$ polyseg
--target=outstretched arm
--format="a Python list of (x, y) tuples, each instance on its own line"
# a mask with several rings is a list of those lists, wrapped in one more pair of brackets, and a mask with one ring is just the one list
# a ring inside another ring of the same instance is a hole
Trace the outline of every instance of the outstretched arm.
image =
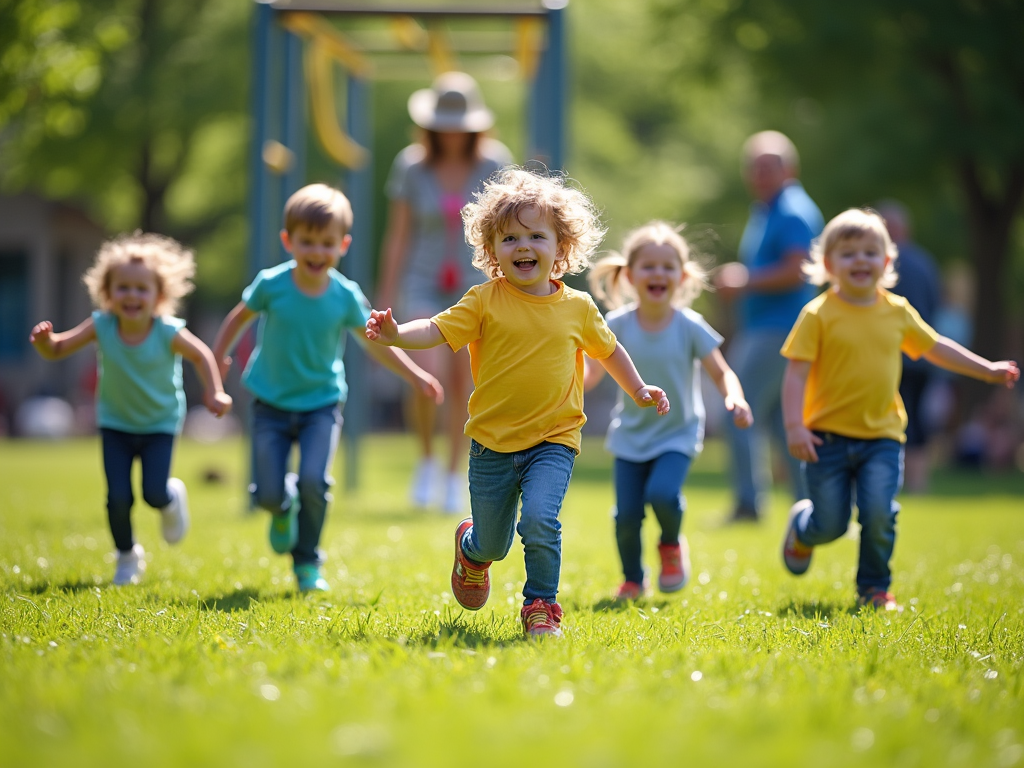
[(737, 376), (725, 360), (720, 350), (714, 349), (710, 354), (701, 359), (702, 364), (724, 399), (726, 408), (732, 414), (736, 427), (747, 428), (753, 424), (753, 417), (750, 407), (745, 399), (742, 387)]
[(217, 362), (221, 378), (226, 376), (232, 361), (228, 355), (235, 345), (239, 336), (258, 314), (248, 308), (245, 302), (241, 302), (231, 310), (222, 323), (218, 331), (212, 350), (212, 354)]
[(84, 347), (96, 339), (94, 323), (91, 316), (72, 330), (61, 333), (53, 333), (53, 324), (47, 320), (35, 325), (30, 333), (29, 341), (43, 358), (51, 361), (63, 359)]
[(398, 325), (392, 315), (392, 311), (389, 307), (386, 311), (371, 310), (371, 317), (366, 324), (365, 338), (385, 346), (394, 346), (404, 349), (428, 349), (445, 343), (445, 339), (439, 328), (428, 319), (421, 319)]
[(667, 414), (670, 409), (670, 404), (666, 393), (658, 387), (646, 385), (641, 378), (628, 354), (621, 344), (617, 342), (615, 351), (608, 357), (598, 361), (604, 369), (626, 393), (630, 395), (636, 404), (641, 407), (656, 407), (659, 415)]
[(802, 461), (817, 462), (818, 457), (814, 446), (823, 444), (822, 440), (805, 426), (803, 419), (803, 409), (806, 383), (812, 364), (808, 361), (790, 360), (784, 375), (782, 393), (782, 404), (787, 443), (789, 451), (794, 458)]
[(184, 327), (175, 334), (171, 345), (172, 351), (188, 360), (194, 367), (204, 386), (204, 404), (209, 411), (220, 417), (228, 413), (232, 405), (232, 398), (224, 392), (221, 376), (214, 355), (208, 346)]
[(972, 352), (949, 338), (940, 336), (935, 345), (923, 356), (926, 360), (940, 367), (993, 384), (1002, 384), (1011, 389), (1019, 379), (1020, 371), (1016, 361), (1004, 361), (992, 362)]
[(401, 349), (370, 343), (366, 340), (357, 336), (361, 345), (368, 354), (389, 370), (404, 379), (422, 394), (432, 399), (439, 406), (444, 400), (444, 392), (438, 380), (419, 366)]
[(583, 387), (585, 392), (589, 391), (597, 385), (605, 375), (605, 371), (604, 367), (596, 362), (588, 356), (584, 355), (584, 364)]

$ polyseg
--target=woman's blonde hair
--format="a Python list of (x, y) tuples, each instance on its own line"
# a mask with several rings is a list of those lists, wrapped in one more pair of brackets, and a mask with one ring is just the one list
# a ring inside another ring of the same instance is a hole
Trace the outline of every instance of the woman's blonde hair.
[(104, 243), (99, 249), (93, 266), (84, 274), (83, 279), (94, 305), (101, 310), (110, 310), (110, 281), (112, 272), (118, 267), (131, 263), (140, 263), (153, 272), (156, 277), (158, 296), (154, 311), (154, 315), (172, 315), (177, 311), (180, 300), (195, 288), (191, 280), (195, 273), (195, 265), (193, 253), (175, 240), (161, 235), (136, 231), (135, 233), (122, 235)]
[(825, 285), (833, 281), (826, 265), (826, 259), (829, 253), (844, 240), (872, 235), (878, 237), (882, 244), (884, 252), (890, 259), (879, 282), (882, 288), (892, 288), (899, 281), (895, 265), (899, 250), (892, 240), (881, 216), (870, 208), (859, 209), (855, 208), (847, 210), (830, 220), (819, 237), (811, 244), (810, 261), (804, 264), (802, 269), (811, 285)]
[(602, 240), (605, 233), (594, 204), (584, 192), (570, 185), (559, 175), (543, 176), (520, 167), (507, 167), (493, 174), (476, 198), (462, 209), (466, 240), (474, 249), (473, 266), (492, 278), (503, 275), (493, 249), (494, 239), (514, 220), (518, 221), (524, 209), (535, 208), (543, 215), (550, 216), (557, 240), (557, 253), (551, 277), (582, 272), (590, 265), (590, 258)]
[(595, 296), (612, 310), (637, 299), (637, 293), (627, 278), (626, 270), (633, 267), (640, 249), (648, 245), (668, 245), (677, 255), (685, 278), (675, 291), (671, 302), (677, 307), (687, 307), (697, 298), (706, 286), (707, 273), (703, 266), (691, 258), (689, 245), (681, 234), (682, 226), (677, 227), (665, 221), (655, 220), (633, 230), (626, 235), (621, 253), (613, 252), (599, 260), (588, 275), (588, 281)]

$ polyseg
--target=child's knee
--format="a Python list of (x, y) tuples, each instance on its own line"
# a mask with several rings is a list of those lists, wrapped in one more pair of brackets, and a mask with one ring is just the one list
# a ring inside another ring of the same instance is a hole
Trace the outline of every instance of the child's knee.
[(536, 542), (552, 542), (557, 541), (560, 535), (560, 523), (557, 517), (546, 515), (528, 515), (524, 514), (521, 519), (518, 528), (520, 536), (523, 540), (525, 545)]
[(255, 486), (251, 486), (252, 496), (252, 500), (255, 505), (260, 508), (275, 513), (279, 512), (283, 509), (285, 502), (285, 494), (283, 486), (280, 488), (271, 488), (257, 483)]
[(886, 540), (894, 537), (897, 513), (900, 506), (894, 501), (887, 503), (881, 501), (877, 503), (859, 506), (858, 520), (860, 524), (862, 537), (871, 540)]
[(297, 487), (300, 497), (313, 498), (317, 498), (325, 496), (328, 490), (329, 486), (327, 479), (323, 474), (304, 474), (298, 476)]

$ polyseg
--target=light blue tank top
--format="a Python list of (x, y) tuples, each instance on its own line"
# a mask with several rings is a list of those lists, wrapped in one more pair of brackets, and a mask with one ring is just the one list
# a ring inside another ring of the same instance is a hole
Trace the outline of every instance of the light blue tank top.
[(152, 328), (144, 340), (136, 345), (127, 345), (119, 335), (117, 317), (110, 313), (95, 310), (92, 315), (98, 346), (98, 366), (97, 423), (101, 427), (137, 434), (177, 434), (181, 430), (186, 408), (186, 400), (182, 385), (181, 356), (173, 353), (171, 347), (173, 338), (185, 325), (185, 321), (174, 317), (154, 316)]

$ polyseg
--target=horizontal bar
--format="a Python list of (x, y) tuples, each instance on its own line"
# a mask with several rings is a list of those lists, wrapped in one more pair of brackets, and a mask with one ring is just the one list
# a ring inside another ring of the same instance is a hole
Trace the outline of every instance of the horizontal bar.
[(332, 2), (332, 0), (276, 0), (268, 4), (276, 11), (308, 11), (331, 14), (383, 16), (442, 17), (545, 17), (549, 14), (547, 9), (535, 5), (525, 6), (509, 5), (483, 8), (455, 5), (426, 7), (414, 5), (392, 4), (382, 7), (380, 3), (364, 2)]

